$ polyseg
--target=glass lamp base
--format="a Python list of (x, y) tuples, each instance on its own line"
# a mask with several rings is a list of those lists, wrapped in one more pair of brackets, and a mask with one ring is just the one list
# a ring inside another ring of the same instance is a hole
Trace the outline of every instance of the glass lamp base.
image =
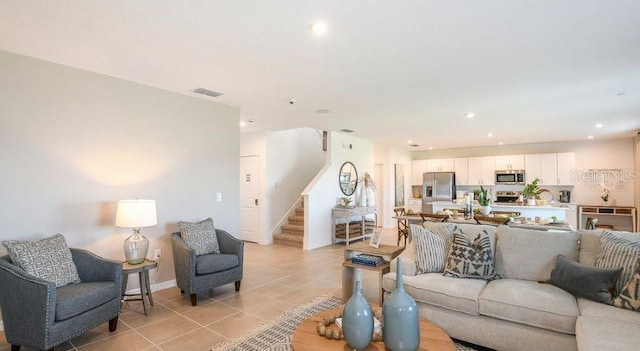
[(149, 245), (149, 240), (141, 234), (140, 235), (139, 230), (134, 229), (134, 233), (125, 240), (124, 245), (124, 250), (127, 263), (132, 264), (138, 264), (143, 263), (146, 259), (147, 254)]

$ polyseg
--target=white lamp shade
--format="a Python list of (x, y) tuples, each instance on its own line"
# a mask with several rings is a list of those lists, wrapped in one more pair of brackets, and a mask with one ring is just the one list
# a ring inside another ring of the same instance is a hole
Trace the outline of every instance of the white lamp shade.
[(118, 202), (115, 225), (118, 227), (131, 228), (138, 228), (152, 226), (157, 224), (156, 201), (152, 200), (134, 199), (136, 200), (121, 200)]

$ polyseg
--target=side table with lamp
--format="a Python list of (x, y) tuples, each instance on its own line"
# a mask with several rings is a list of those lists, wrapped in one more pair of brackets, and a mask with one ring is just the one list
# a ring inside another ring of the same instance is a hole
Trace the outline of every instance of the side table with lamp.
[[(126, 260), (123, 264), (122, 297), (122, 302), (129, 301), (142, 301), (144, 313), (147, 314), (146, 300), (148, 299), (150, 305), (153, 306), (153, 300), (150, 287), (149, 278), (149, 271), (158, 267), (157, 261), (146, 260), (149, 244), (149, 240), (140, 233), (140, 228), (153, 226), (157, 224), (156, 201), (152, 200), (134, 199), (136, 200), (121, 200), (118, 202), (115, 225), (122, 228), (133, 228), (133, 234), (126, 239), (124, 243), (124, 251)], [(128, 275), (134, 273), (138, 273), (139, 277), (140, 291), (140, 298), (130, 299), (124, 299), (128, 296), (136, 296), (139, 294), (126, 294), (126, 289), (128, 281)]]

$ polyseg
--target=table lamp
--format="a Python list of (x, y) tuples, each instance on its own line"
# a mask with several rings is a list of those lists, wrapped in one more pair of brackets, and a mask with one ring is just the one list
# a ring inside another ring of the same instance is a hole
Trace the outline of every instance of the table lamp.
[(133, 229), (133, 234), (126, 239), (124, 243), (124, 249), (126, 260), (129, 264), (139, 264), (145, 261), (149, 245), (149, 240), (140, 233), (140, 227), (147, 227), (157, 225), (156, 203), (155, 200), (150, 200), (136, 199), (134, 200), (121, 200), (118, 202), (115, 225), (118, 227)]

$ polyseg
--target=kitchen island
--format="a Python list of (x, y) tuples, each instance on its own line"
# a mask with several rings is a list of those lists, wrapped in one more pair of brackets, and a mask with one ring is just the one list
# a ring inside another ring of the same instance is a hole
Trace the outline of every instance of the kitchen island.
[[(567, 208), (565, 207), (554, 207), (550, 205), (540, 206), (522, 206), (514, 205), (494, 204), (489, 206), (495, 211), (509, 211), (520, 212), (522, 217), (534, 219), (538, 217), (549, 220), (553, 216), (557, 218), (557, 220), (567, 220), (566, 214)], [(431, 203), (434, 213), (435, 213), (446, 209), (464, 211), (464, 204), (460, 204), (452, 202), (445, 202), (441, 201)], [(474, 210), (479, 207), (478, 203), (473, 205)]]

